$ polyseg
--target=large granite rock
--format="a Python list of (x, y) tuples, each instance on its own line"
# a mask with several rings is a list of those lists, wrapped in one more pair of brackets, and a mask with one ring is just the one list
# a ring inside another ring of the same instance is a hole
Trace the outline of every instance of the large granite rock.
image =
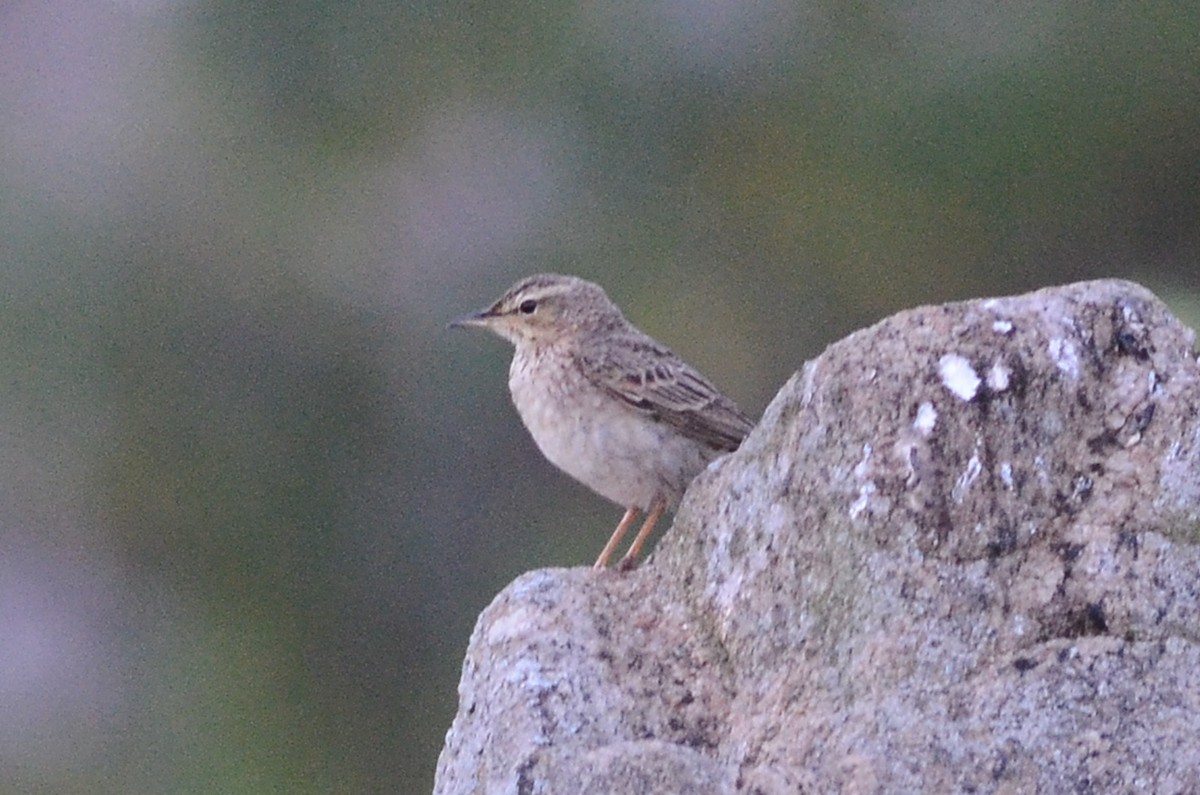
[(1127, 282), (1103, 281), (902, 313), (833, 345), (788, 382), (740, 451), (719, 461), (698, 478), (653, 559), (636, 572), (533, 571), (511, 584), (480, 617), (465, 660), (457, 714), (438, 765), (436, 793), (659, 793), (1200, 792), (1200, 374), (1192, 337), (1148, 291)]

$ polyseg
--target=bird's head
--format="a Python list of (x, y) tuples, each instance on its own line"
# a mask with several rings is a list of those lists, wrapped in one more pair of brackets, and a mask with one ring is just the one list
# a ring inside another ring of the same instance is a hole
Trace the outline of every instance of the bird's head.
[(487, 329), (517, 345), (553, 343), (582, 333), (625, 322), (623, 316), (598, 285), (575, 277), (552, 274), (538, 274), (524, 279), (512, 286), (492, 305), (452, 322), (451, 327), (477, 326)]

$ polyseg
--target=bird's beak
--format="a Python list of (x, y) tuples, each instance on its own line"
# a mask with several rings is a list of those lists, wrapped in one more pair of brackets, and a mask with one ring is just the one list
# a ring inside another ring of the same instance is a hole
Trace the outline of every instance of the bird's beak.
[(494, 316), (490, 308), (469, 314), (454, 320), (448, 324), (448, 328), (481, 327), (487, 327), (490, 321)]

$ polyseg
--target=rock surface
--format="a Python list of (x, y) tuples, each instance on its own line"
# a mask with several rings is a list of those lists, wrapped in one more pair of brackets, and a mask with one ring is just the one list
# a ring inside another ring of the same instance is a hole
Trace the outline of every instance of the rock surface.
[(512, 583), (480, 617), (464, 664), (458, 712), (439, 762), (435, 793), (605, 793), (1200, 792), (1200, 373), (1192, 337), (1149, 292), (1128, 282), (1100, 280), (1020, 296), (917, 309), (894, 316), (830, 347), (787, 383), (740, 451), (717, 462), (698, 478), (651, 562), (628, 574), (577, 569), (533, 571)]

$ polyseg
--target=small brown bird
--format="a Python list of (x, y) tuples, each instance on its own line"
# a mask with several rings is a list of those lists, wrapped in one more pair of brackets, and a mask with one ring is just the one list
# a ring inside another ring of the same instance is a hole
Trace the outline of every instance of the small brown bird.
[(623, 569), (632, 567), (643, 544), (664, 512), (677, 505), (691, 480), (716, 456), (735, 450), (754, 425), (734, 403), (676, 355), (630, 324), (600, 286), (572, 276), (540, 274), (519, 281), (491, 306), (450, 325), (484, 327), (512, 343), (516, 347), (509, 371), (509, 386), (516, 409), (547, 460), (594, 491), (627, 509), (594, 566), (602, 569), (639, 513), (646, 512), (645, 521), (620, 564)]

